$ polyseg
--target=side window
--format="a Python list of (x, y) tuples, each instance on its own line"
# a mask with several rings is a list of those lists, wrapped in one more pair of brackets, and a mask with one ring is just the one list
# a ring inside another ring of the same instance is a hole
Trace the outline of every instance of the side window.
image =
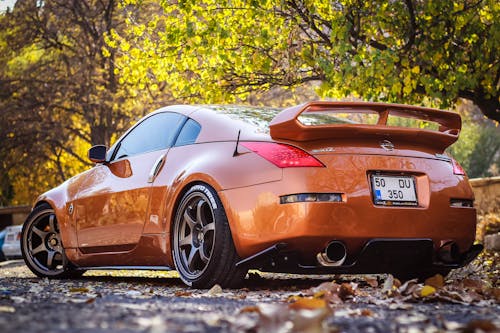
[(189, 119), (185, 124), (182, 129), (175, 143), (175, 146), (180, 146), (184, 145), (193, 144), (196, 140), (200, 132), (201, 128), (201, 126), (195, 121), (191, 119)]
[(182, 122), (185, 117), (176, 113), (164, 112), (148, 117), (140, 123), (120, 141), (117, 152), (114, 155), (114, 160), (143, 153), (158, 150), (165, 149), (171, 146)]

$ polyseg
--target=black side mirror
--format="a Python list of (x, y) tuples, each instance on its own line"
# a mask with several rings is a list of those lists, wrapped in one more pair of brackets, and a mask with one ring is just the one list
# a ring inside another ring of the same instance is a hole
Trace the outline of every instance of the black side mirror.
[(97, 163), (102, 163), (106, 161), (106, 157), (107, 147), (104, 145), (95, 145), (90, 148), (88, 152), (88, 157), (92, 162)]

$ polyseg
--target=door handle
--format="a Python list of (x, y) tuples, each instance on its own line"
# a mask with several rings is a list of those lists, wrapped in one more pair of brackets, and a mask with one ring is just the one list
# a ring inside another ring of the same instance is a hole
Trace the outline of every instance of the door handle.
[(149, 174), (148, 179), (148, 183), (153, 183), (156, 178), (158, 175), (165, 162), (166, 158), (166, 154), (163, 154), (157, 159), (152, 168)]

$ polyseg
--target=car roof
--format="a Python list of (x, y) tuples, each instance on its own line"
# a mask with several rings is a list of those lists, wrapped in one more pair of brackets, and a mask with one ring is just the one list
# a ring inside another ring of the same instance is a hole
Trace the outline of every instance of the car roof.
[(269, 131), (269, 122), (282, 110), (274, 108), (233, 105), (173, 105), (159, 109), (150, 115), (163, 112), (174, 112), (182, 114), (198, 122), (202, 128), (198, 137), (197, 142), (235, 141), (239, 135), (241, 140), (270, 140)]

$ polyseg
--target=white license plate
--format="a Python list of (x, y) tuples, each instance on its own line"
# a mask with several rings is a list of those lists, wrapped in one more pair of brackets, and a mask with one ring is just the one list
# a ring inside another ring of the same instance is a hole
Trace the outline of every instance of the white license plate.
[(375, 204), (384, 205), (400, 205), (417, 206), (417, 200), (414, 177), (410, 176), (397, 176), (375, 175), (371, 175), (371, 182)]

